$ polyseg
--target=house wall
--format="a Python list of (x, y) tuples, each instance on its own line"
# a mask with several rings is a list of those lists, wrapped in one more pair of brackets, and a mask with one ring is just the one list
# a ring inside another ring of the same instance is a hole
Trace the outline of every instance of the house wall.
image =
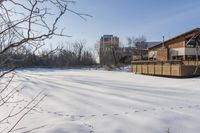
[(186, 54), (185, 45), (185, 38), (183, 37), (179, 37), (179, 38), (166, 42), (165, 43), (163, 48), (163, 45), (158, 46), (153, 49), (149, 50), (148, 54), (149, 58), (152, 58), (154, 56), (155, 59), (156, 57), (156, 60), (161, 61), (165, 61), (174, 59), (173, 58), (173, 56), (183, 56), (184, 59), (185, 57), (185, 52)]
[(159, 50), (158, 48), (157, 55), (156, 59), (160, 61), (167, 61), (169, 56), (169, 53), (167, 48), (160, 48)]
[(180, 37), (180, 38), (175, 39), (166, 43), (165, 46), (168, 48), (184, 48), (185, 46), (185, 38), (184, 37)]

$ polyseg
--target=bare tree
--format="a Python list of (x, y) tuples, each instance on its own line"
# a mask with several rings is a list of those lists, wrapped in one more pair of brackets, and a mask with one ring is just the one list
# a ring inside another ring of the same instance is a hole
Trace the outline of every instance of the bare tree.
[[(36, 49), (40, 48), (43, 44), (39, 42), (42, 42), (47, 39), (51, 39), (54, 36), (68, 36), (63, 34), (63, 29), (58, 29), (57, 25), (62, 16), (64, 15), (66, 11), (68, 11), (74, 13), (84, 19), (84, 16), (88, 16), (90, 15), (78, 13), (74, 11), (69, 9), (68, 6), (70, 3), (74, 3), (74, 1), (62, 0), (63, 1), (53, 0), (23, 0), (19, 1), (13, 0), (9, 0), (5, 1), (1, 1), (2, 4), (0, 6), (1, 10), (0, 11), (0, 28), (1, 26), (0, 34), (4, 39), (3, 43), (1, 46), (0, 56), (1, 56), (5, 53), (10, 50), (13, 51), (19, 48), (19, 46), (26, 45), (35, 49)], [(52, 5), (53, 10), (50, 9), (49, 6), (51, 7)]]
[(117, 66), (120, 62), (120, 60), (122, 56), (122, 49), (121, 44), (122, 46), (121, 42), (111, 42), (111, 44), (107, 45), (102, 45), (98, 40), (98, 42), (94, 44), (94, 48), (96, 52), (99, 57), (100, 65), (103, 65), (101, 66), (105, 65), (110, 67), (112, 65)]
[(97, 41), (94, 45), (94, 49), (97, 54), (99, 61), (100, 64), (103, 65), (102, 62), (105, 62), (106, 58), (107, 50), (106, 48), (102, 48), (99, 41)]
[(100, 42), (98, 40), (94, 45), (94, 49), (98, 56), (100, 56)]
[(74, 51), (77, 57), (78, 64), (80, 64), (81, 60), (81, 55), (82, 57), (83, 52), (86, 42), (87, 41), (75, 41), (75, 43), (73, 43)]
[(141, 36), (141, 37), (135, 39), (135, 46), (138, 52), (138, 53), (143, 61), (144, 57), (145, 59), (145, 55), (148, 55), (146, 53), (147, 51), (146, 50), (148, 46), (147, 47), (146, 38), (145, 36)]
[(141, 36), (137, 38), (136, 37), (134, 43), (135, 41), (135, 47), (139, 49), (146, 49), (147, 48), (146, 37), (145, 36)]
[(132, 48), (135, 47), (135, 37), (127, 37), (127, 43), (128, 47)]
[(196, 52), (196, 68), (194, 72), (193, 73), (195, 76), (199, 69), (199, 59), (200, 45), (200, 31), (195, 35), (189, 40), (188, 41), (186, 44), (187, 48), (189, 46), (190, 47), (194, 47)]
[(114, 65), (117, 66), (119, 65), (120, 61), (120, 60), (122, 57), (122, 49), (121, 45), (122, 45), (120, 41), (119, 44), (120, 45), (114, 45), (110, 47), (112, 48), (110, 48), (114, 61)]
[(0, 5), (3, 1), (5, 0), (0, 0)]
[[(74, 3), (74, 1), (64, 0), (0, 0), (0, 79), (5, 79), (1, 77), (4, 77), (7, 73), (9, 77), (11, 71), (14, 75), (14, 71), (18, 66), (15, 65), (16, 58), (14, 59), (11, 55), (22, 52), (30, 53), (27, 51), (23, 51), (28, 47), (33, 53), (44, 45), (42, 42), (55, 36), (60, 36), (69, 37), (63, 33), (63, 29), (58, 29), (58, 24), (61, 19), (66, 12), (71, 12), (77, 15), (83, 19), (87, 16), (91, 16), (89, 15), (76, 12), (68, 8), (69, 3)], [(8, 114), (0, 118), (0, 132), (11, 132), (25, 116), (37, 106), (46, 96), (41, 92), (39, 93), (31, 100), (24, 106), (24, 99), (18, 101), (15, 98), (24, 87), (22, 86), (13, 87), (11, 84), (14, 77), (13, 75), (8, 82), (2, 82), (2, 86), (0, 86), (0, 110), (6, 106), (12, 103), (13, 107), (7, 111)], [(12, 117), (20, 116), (17, 121), (11, 123)], [(19, 110), (20, 102), (22, 107)], [(4, 127), (1, 125), (7, 125)]]
[(145, 57), (147, 54), (147, 49), (148, 47), (146, 41), (146, 37), (142, 35), (142, 36), (136, 38), (134, 37), (129, 37), (127, 38), (128, 46), (129, 46), (131, 50), (131, 54), (136, 56), (140, 56), (138, 57), (142, 60), (146, 58)]

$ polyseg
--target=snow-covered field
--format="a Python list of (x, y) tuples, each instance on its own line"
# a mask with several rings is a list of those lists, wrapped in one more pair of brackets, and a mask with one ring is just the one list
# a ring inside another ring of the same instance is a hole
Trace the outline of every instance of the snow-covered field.
[(171, 133), (200, 133), (200, 78), (182, 79), (175, 79), (137, 75), (127, 72), (92, 70), (73, 70), (39, 69), (30, 69), (28, 70), (18, 70), (15, 80), (15, 84), (20, 83), (25, 87), (23, 90), (23, 97), (29, 98), (33, 97), (42, 90), (48, 95), (40, 104), (39, 106), (23, 119), (15, 129), (14, 132), (58, 133), (140, 133), (165, 133), (169, 129)]

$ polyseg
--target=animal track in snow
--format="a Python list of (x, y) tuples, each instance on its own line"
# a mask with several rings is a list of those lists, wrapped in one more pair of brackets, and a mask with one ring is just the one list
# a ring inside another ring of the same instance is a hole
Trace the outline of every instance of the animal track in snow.
[(91, 124), (86, 124), (86, 123), (83, 125), (90, 129), (90, 133), (95, 133), (94, 128)]
[(138, 110), (140, 109), (134, 109), (130, 107), (128, 108), (132, 111), (128, 111), (121, 113), (105, 114), (107, 113), (99, 114), (83, 115), (84, 114), (75, 115), (65, 114), (57, 112), (52, 112), (47, 110), (41, 109), (43, 108), (38, 108), (41, 112), (45, 113), (45, 112), (49, 114), (57, 115), (59, 117), (66, 117), (70, 119), (72, 121), (74, 121), (86, 118), (98, 117), (103, 116), (103, 117), (110, 116), (116, 116), (127, 115), (131, 115), (133, 113), (148, 112), (150, 112), (160, 110), (167, 110), (167, 109), (171, 110), (184, 109), (188, 108), (190, 109), (199, 108), (200, 106), (200, 105), (190, 105), (186, 106), (179, 106), (175, 107), (161, 108), (154, 108), (144, 109)]

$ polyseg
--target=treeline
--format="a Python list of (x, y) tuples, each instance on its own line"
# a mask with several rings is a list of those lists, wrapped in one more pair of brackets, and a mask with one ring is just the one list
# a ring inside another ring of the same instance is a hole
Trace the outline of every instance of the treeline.
[(70, 47), (66, 48), (63, 47), (65, 46), (61, 46), (55, 49), (47, 50), (34, 50), (29, 48), (23, 47), (17, 49), (13, 49), (3, 54), (0, 59), (1, 65), (2, 63), (4, 67), (76, 67), (87, 66), (91, 66), (96, 64), (96, 60), (91, 50), (89, 50), (85, 47), (86, 42), (82, 41), (77, 41), (74, 43), (70, 44)]

